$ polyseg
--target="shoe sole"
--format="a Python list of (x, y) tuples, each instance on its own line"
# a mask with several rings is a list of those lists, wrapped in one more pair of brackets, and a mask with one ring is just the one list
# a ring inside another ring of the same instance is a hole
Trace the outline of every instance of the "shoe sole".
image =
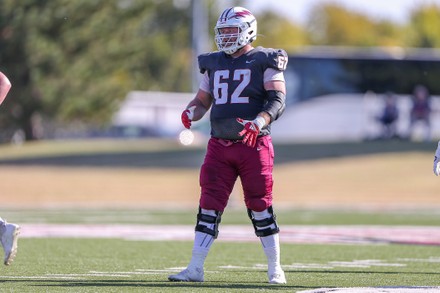
[(284, 279), (280, 279), (269, 281), (269, 284), (285, 284), (287, 283), (285, 277)]
[(184, 282), (188, 280), (184, 280), (171, 276), (169, 276), (168, 279), (169, 281), (176, 282)]
[(185, 279), (185, 280), (169, 277), (168, 276), (168, 280), (172, 282), (204, 282), (204, 280), (189, 280)]
[(17, 244), (18, 240), (18, 236), (20, 233), (20, 227), (18, 226), (16, 226), (13, 233), (13, 242), (11, 250), (5, 259), (4, 264), (5, 265), (7, 266), (11, 264), (16, 256), (17, 252), (18, 245)]
[[(272, 275), (272, 278), (269, 278), (269, 284), (286, 284), (287, 282), (284, 273), (285, 272), (281, 273), (280, 273)], [(277, 275), (279, 276), (274, 276)]]

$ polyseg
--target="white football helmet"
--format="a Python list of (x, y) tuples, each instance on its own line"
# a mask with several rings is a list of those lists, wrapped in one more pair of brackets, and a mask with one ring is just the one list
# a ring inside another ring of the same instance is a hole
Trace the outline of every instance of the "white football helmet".
[[(257, 37), (257, 23), (256, 19), (250, 11), (241, 7), (229, 7), (221, 13), (214, 29), (215, 31), (215, 40), (218, 50), (226, 53), (227, 54), (233, 54), (246, 45), (254, 41)], [(238, 33), (224, 34), (220, 33), (222, 28), (238, 28)]]

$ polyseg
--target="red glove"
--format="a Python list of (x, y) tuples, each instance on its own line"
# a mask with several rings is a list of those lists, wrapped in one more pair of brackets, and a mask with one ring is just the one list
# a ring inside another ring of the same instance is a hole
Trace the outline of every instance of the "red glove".
[(242, 143), (245, 144), (250, 147), (255, 147), (257, 138), (261, 128), (263, 128), (265, 124), (265, 119), (260, 116), (255, 119), (251, 121), (252, 120), (246, 120), (239, 118), (237, 118), (237, 122), (238, 122), (243, 125), (244, 125), (244, 128), (238, 135), (243, 137)]
[(194, 111), (196, 107), (197, 106), (191, 106), (183, 111), (181, 115), (181, 119), (182, 123), (183, 124), (185, 128), (190, 129), (192, 121), (194, 115)]

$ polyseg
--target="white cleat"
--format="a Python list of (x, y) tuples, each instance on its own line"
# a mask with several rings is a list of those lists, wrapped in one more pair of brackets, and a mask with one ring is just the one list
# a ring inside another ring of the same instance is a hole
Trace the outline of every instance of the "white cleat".
[(268, 272), (269, 283), (272, 284), (284, 284), (288, 283), (286, 281), (285, 275), (283, 270), (277, 270), (273, 272)]
[(187, 268), (185, 269), (179, 273), (174, 275), (170, 275), (168, 278), (169, 281), (186, 282), (204, 282), (204, 272), (203, 268)]
[(1, 235), (1, 236), (0, 240), (4, 250), (5, 255), (4, 260), (4, 264), (6, 265), (10, 265), (14, 259), (17, 253), (17, 249), (18, 245), (17, 244), (18, 236), (20, 232), (20, 228), (18, 225), (14, 224), (6, 223), (5, 225), (5, 229)]

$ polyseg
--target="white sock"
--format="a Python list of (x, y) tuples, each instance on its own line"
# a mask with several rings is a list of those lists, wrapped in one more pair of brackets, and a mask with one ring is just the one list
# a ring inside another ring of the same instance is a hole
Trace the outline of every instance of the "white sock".
[(188, 267), (199, 268), (203, 268), (204, 266), (205, 260), (209, 252), (209, 248), (194, 247), (192, 251), (192, 255), (191, 260), (188, 266)]
[[(191, 260), (189, 266), (194, 267), (203, 268), (205, 260), (213, 243), (215, 239), (212, 235), (196, 231), (195, 234)], [(212, 210), (201, 209), (202, 214), (208, 215), (216, 217), (217, 216), (216, 211)], [(215, 225), (201, 221), (197, 224), (203, 225), (210, 229), (214, 229)]]
[[(279, 235), (278, 233), (267, 236), (260, 237), (260, 241), (261, 243), (268, 262), (268, 270), (271, 271), (281, 269), (280, 260), (280, 254)], [(252, 211), (253, 217), (254, 215), (255, 220), (261, 220), (266, 219), (272, 217), (272, 216), (267, 209), (265, 211), (259, 212)], [(272, 229), (276, 228), (275, 223), (265, 227), (259, 227), (256, 229), (263, 230), (261, 229), (272, 228)]]
[(280, 258), (279, 233), (263, 237), (259, 237), (262, 244), (264, 252), (267, 258), (268, 264), (268, 270), (271, 271), (281, 270)]

